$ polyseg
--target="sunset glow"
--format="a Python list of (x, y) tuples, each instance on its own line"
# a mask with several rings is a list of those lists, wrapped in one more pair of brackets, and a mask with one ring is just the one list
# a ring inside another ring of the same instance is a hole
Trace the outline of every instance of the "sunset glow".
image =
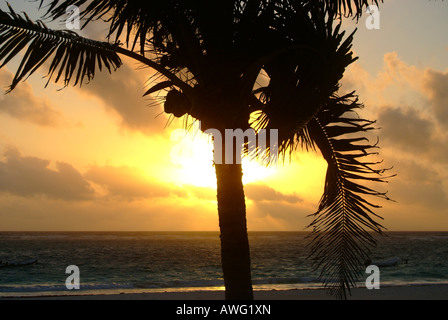
[[(210, 137), (204, 134), (185, 130), (185, 119), (170, 119), (164, 112), (157, 95), (141, 97), (147, 89), (147, 81), (153, 72), (123, 58), (124, 65), (111, 75), (106, 72), (96, 75), (92, 82), (81, 87), (67, 87), (51, 84), (46, 88), (45, 70), (35, 74), (9, 94), (4, 94), (17, 68), (17, 61), (0, 69), (0, 173), (9, 178), (0, 180), (0, 230), (217, 230), (216, 181)], [(384, 207), (376, 212), (385, 218), (384, 225), (390, 230), (446, 230), (448, 226), (448, 130), (448, 39), (446, 35), (448, 7), (447, 2), (394, 0), (383, 2), (380, 30), (367, 30), (362, 19), (355, 27), (353, 20), (343, 25), (351, 32), (357, 27), (353, 50), (359, 58), (346, 72), (342, 82), (341, 93), (355, 90), (365, 107), (359, 116), (378, 121), (375, 127), (382, 128), (371, 135), (374, 142), (379, 135), (380, 155), (385, 167), (392, 167), (397, 177), (381, 187), (397, 202), (377, 203)], [(327, 165), (319, 153), (299, 151), (283, 163), (268, 167), (243, 159), (243, 179), (246, 193), (249, 230), (302, 230), (310, 222), (307, 216), (315, 212), (323, 191)], [(13, 2), (14, 9), (40, 16), (35, 4), (19, 0)], [(84, 36), (96, 36), (104, 30), (83, 29)], [(407, 16), (402, 16), (403, 7), (407, 8)], [(7, 3), (0, 3), (3, 10)]]

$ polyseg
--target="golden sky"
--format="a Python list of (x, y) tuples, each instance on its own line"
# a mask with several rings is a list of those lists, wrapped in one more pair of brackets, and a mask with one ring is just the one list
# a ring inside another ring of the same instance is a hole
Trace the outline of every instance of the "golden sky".
[[(206, 138), (191, 134), (181, 137), (182, 120), (176, 120), (166, 126), (169, 120), (152, 98), (142, 98), (151, 70), (140, 70), (134, 62), (124, 59), (124, 65), (117, 72), (100, 74), (90, 83), (77, 88), (70, 87), (60, 90), (61, 86), (52, 84), (45, 88), (45, 70), (22, 83), (9, 95), (0, 94), (0, 230), (218, 230), (215, 181), (211, 149)], [(348, 69), (342, 82), (342, 91), (356, 90), (365, 106), (360, 116), (378, 120), (381, 156), (397, 175), (389, 184), (377, 186), (397, 202), (376, 202), (384, 206), (376, 212), (385, 218), (382, 224), (389, 230), (448, 230), (448, 180), (447, 169), (448, 147), (448, 44), (447, 2), (440, 1), (385, 0), (381, 8), (380, 30), (368, 30), (365, 26), (365, 16), (358, 22), (353, 49), (360, 59)], [(253, 163), (244, 163), (244, 176), (249, 230), (303, 230), (312, 221), (307, 215), (314, 213), (323, 190), (326, 164), (318, 153), (296, 153), (290, 163), (272, 168), (265, 168)], [(0, 70), (0, 85), (3, 91), (10, 83), (18, 64), (12, 63)], [(22, 0), (9, 1), (19, 11), (25, 9), (33, 18), (40, 15)], [(350, 20), (345, 27), (351, 31), (356, 26)], [(94, 37), (96, 30), (90, 29), (86, 34)]]

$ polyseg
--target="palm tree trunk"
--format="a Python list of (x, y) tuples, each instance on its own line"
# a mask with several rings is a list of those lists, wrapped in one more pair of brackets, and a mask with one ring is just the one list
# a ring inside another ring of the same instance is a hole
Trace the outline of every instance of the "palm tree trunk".
[(251, 277), (250, 254), (247, 229), (245, 199), (242, 178), (242, 168), (241, 164), (215, 164), (215, 168), (217, 180), (217, 193), (221, 246), (221, 255), (225, 289), (225, 298), (228, 300), (253, 300), (253, 294)]

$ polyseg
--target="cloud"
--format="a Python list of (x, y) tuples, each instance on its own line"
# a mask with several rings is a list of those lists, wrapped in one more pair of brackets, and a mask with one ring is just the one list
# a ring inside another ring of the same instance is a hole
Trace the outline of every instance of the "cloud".
[(349, 73), (345, 84), (351, 89), (360, 89), (362, 99), (369, 105), (375, 105), (378, 107), (389, 106), (394, 103), (405, 104), (418, 108), (427, 114), (432, 116), (436, 122), (444, 126), (448, 125), (448, 71), (441, 71), (433, 69), (429, 67), (421, 68), (408, 64), (400, 58), (397, 52), (392, 52), (384, 55), (384, 60), (383, 69), (373, 79), (359, 64), (355, 64)]
[(199, 187), (190, 185), (178, 186), (171, 183), (167, 183), (145, 175), (140, 168), (125, 166), (91, 166), (85, 173), (81, 173), (68, 163), (56, 162), (53, 169), (50, 161), (36, 157), (22, 155), (18, 149), (13, 147), (6, 147), (3, 152), (3, 157), (0, 157), (0, 191), (24, 197), (40, 195), (44, 195), (52, 199), (73, 200), (85, 200), (112, 199), (128, 201), (163, 199), (175, 197), (187, 200), (195, 199), (216, 201), (216, 191), (210, 188)]
[(383, 69), (375, 75), (369, 74), (359, 63), (355, 63), (347, 73), (344, 85), (349, 90), (356, 90), (366, 108), (360, 111), (360, 117), (378, 119), (377, 126), (382, 129), (374, 132), (380, 137), (380, 157), (386, 161), (384, 167), (394, 166), (389, 174), (397, 174), (385, 187), (390, 197), (397, 202), (378, 203), (385, 208), (377, 213), (386, 218), (384, 225), (390, 229), (420, 229), (424, 225), (428, 228), (439, 229), (436, 223), (422, 220), (436, 217), (441, 221), (447, 217), (448, 193), (448, 135), (446, 129), (448, 122), (448, 70), (441, 71), (428, 67), (419, 67), (409, 64), (402, 60), (396, 52), (384, 54)]
[(393, 197), (399, 204), (411, 206), (419, 205), (425, 208), (431, 208), (435, 210), (446, 210), (446, 206), (448, 205), (448, 199), (447, 192), (444, 187), (443, 179), (441, 179), (441, 173), (436, 169), (426, 164), (421, 164), (414, 160), (408, 159), (407, 160), (401, 159), (395, 170), (398, 176), (392, 182), (393, 192)]
[(12, 148), (5, 148), (3, 155), (3, 160), (0, 160), (0, 192), (5, 192), (25, 197), (43, 195), (52, 198), (68, 200), (87, 200), (92, 198), (94, 191), (89, 184), (75, 168), (69, 164), (62, 162), (56, 162), (56, 170), (49, 168), (50, 161), (41, 159), (36, 157), (22, 156), (18, 149)]
[(171, 184), (160, 182), (145, 176), (142, 171), (136, 168), (125, 166), (118, 167), (108, 166), (93, 166), (85, 173), (85, 178), (94, 183), (100, 186), (106, 190), (106, 197), (117, 197), (128, 201), (132, 201), (138, 199), (145, 199), (169, 197), (173, 195), (183, 197), (187, 196), (186, 192), (182, 189)]
[(106, 71), (97, 74), (91, 83), (84, 85), (79, 90), (84, 93), (94, 96), (102, 100), (106, 106), (107, 110), (112, 111), (120, 117), (121, 121), (120, 125), (128, 129), (142, 132), (146, 134), (150, 134), (159, 132), (163, 130), (166, 124), (166, 116), (158, 116), (163, 110), (152, 97), (143, 97), (146, 75), (134, 69), (130, 66), (135, 66), (135, 62), (124, 59), (124, 64), (116, 71), (110, 74)]
[(70, 202), (58, 199), (38, 198), (26, 198), (7, 194), (3, 195), (0, 192), (0, 224), (3, 230), (28, 230), (59, 231), (63, 230), (70, 231), (99, 231), (103, 230), (112, 231), (131, 231), (190, 230), (202, 231), (207, 230), (215, 230), (219, 227), (216, 212), (216, 205), (211, 206), (207, 203), (188, 201), (178, 201), (174, 203), (170, 201), (149, 201), (145, 200), (128, 202), (116, 197), (100, 197), (88, 202), (74, 201)]
[(408, 158), (418, 158), (420, 162), (427, 162), (434, 166), (439, 165), (446, 166), (448, 159), (448, 136), (443, 129), (440, 129), (436, 120), (420, 110), (410, 107), (382, 107), (379, 112), (378, 124), (381, 128), (381, 147), (390, 150), (392, 155), (397, 156), (397, 153), (403, 151), (408, 154), (401, 154), (397, 160)]
[(200, 200), (217, 201), (216, 193), (216, 189), (214, 188), (197, 186), (193, 185), (184, 185), (183, 187), (191, 196), (196, 198)]
[(304, 201), (294, 194), (288, 195), (283, 194), (270, 187), (265, 185), (255, 184), (249, 184), (245, 186), (245, 194), (247, 198), (256, 202), (279, 202), (294, 203), (301, 202)]
[(342, 80), (342, 91), (347, 92), (356, 91), (360, 98), (360, 100), (367, 107), (362, 113), (372, 114), (378, 107), (386, 105), (388, 106), (397, 103), (400, 105), (413, 105), (417, 103), (420, 105), (424, 100), (426, 94), (423, 94), (424, 76), (424, 70), (408, 64), (401, 60), (397, 52), (385, 53), (383, 59), (383, 67), (376, 75), (372, 75), (364, 69), (360, 63), (356, 62), (349, 67)]
[(303, 230), (312, 222), (312, 218), (308, 216), (316, 211), (315, 206), (309, 204), (301, 203), (278, 202), (270, 201), (259, 203), (248, 203), (247, 214), (248, 225), (251, 230)]
[(429, 102), (432, 107), (437, 120), (444, 126), (448, 126), (448, 71), (443, 72), (431, 69), (426, 69), (424, 74), (424, 78), (423, 91), (428, 95)]
[(409, 153), (416, 152), (427, 160), (439, 163), (446, 162), (448, 154), (448, 136), (446, 132), (448, 121), (448, 71), (439, 71), (428, 67), (421, 68), (408, 64), (400, 58), (395, 51), (384, 55), (383, 69), (375, 76), (371, 76), (357, 62), (347, 73), (347, 77), (344, 81), (344, 86), (349, 90), (356, 89), (366, 108), (361, 111), (361, 117), (372, 119), (378, 119), (378, 126), (382, 130), (374, 132), (380, 137), (380, 146), (385, 149), (391, 148)]
[(92, 166), (83, 174), (67, 163), (57, 162), (53, 165), (47, 160), (36, 157), (24, 156), (16, 148), (7, 147), (0, 156), (0, 225), (8, 230), (20, 229), (33, 230), (206, 230), (217, 227), (216, 208), (216, 196), (212, 196), (215, 191), (211, 189), (192, 186), (178, 186), (148, 177), (138, 168), (126, 166)]
[[(53, 109), (49, 101), (45, 99), (37, 98), (34, 94), (31, 85), (26, 82), (22, 82), (10, 93), (5, 95), (6, 90), (0, 93), (0, 112), (20, 120), (28, 121), (41, 126), (56, 127), (60, 121), (61, 115), (59, 112)], [(0, 84), (4, 86), (8, 85), (12, 82), (13, 74), (4, 68), (0, 70)]]
[(384, 141), (383, 145), (394, 147), (398, 147), (405, 150), (417, 152), (427, 151), (430, 147), (429, 143), (432, 139), (434, 127), (434, 123), (430, 120), (423, 117), (422, 113), (414, 108), (405, 108), (385, 106), (381, 108), (379, 115), (378, 122), (382, 129), (380, 134), (384, 137)]
[[(159, 103), (159, 99), (154, 95), (142, 97), (149, 84), (156, 84), (147, 80), (156, 73), (140, 63), (126, 56), (120, 55), (123, 65), (115, 71), (109, 73), (105, 67), (101, 72), (98, 69), (94, 78), (91, 82), (83, 84), (81, 88), (77, 87), (76, 89), (79, 93), (100, 99), (104, 103), (105, 109), (118, 117), (120, 126), (131, 131), (138, 131), (150, 135), (164, 130), (168, 120), (168, 116), (164, 115), (160, 115), (163, 109)], [(93, 23), (88, 24), (84, 29), (75, 31), (82, 36), (99, 41), (115, 41), (115, 34), (108, 40), (107, 36), (110, 24), (102, 20), (98, 20)], [(125, 43), (126, 37), (122, 36), (120, 40)], [(45, 65), (49, 68), (49, 60)], [(74, 88), (66, 88), (71, 90)]]
[(419, 90), (422, 85), (421, 79), (424, 71), (415, 66), (406, 64), (403, 60), (401, 60), (397, 52), (392, 52), (384, 54), (384, 66), (379, 78), (384, 87), (390, 85), (394, 83), (400, 85), (409, 84), (414, 89)]

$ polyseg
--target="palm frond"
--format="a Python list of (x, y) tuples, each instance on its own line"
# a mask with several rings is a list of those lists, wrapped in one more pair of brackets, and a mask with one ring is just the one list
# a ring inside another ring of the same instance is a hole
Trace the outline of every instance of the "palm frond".
[(123, 38), (124, 46), (117, 48), (117, 52), (128, 56), (139, 61), (161, 73), (176, 86), (187, 92), (192, 87), (180, 79), (186, 70), (197, 75), (203, 73), (204, 68), (201, 64), (201, 57), (203, 53), (199, 39), (197, 22), (195, 21), (194, 8), (200, 6), (194, 1), (164, 0), (142, 1), (114, 0), (40, 0), (40, 6), (46, 9), (45, 17), (55, 20), (65, 16), (67, 8), (74, 5), (80, 8), (80, 18), (83, 22), (81, 29), (90, 23), (99, 19), (105, 20), (109, 26), (107, 38), (114, 38), (115, 44)]
[(80, 17), (83, 21), (82, 28), (91, 22), (99, 19), (103, 19), (109, 22), (109, 37), (115, 33), (116, 41), (124, 34), (126, 38), (126, 44), (131, 46), (132, 50), (138, 45), (140, 54), (144, 55), (145, 49), (149, 36), (149, 32), (153, 32), (157, 38), (162, 32), (161, 28), (165, 30), (166, 26), (162, 22), (170, 17), (169, 13), (175, 12), (172, 1), (139, 1), (117, 0), (48, 0), (50, 1), (40, 0), (40, 7), (44, 7), (44, 3), (49, 3), (46, 7), (46, 16), (56, 19), (66, 16), (66, 9), (71, 6), (75, 6), (81, 9)]
[(314, 220), (309, 227), (313, 228), (311, 235), (311, 256), (314, 261), (316, 269), (321, 269), (320, 276), (329, 292), (339, 298), (346, 298), (352, 287), (356, 286), (356, 282), (371, 249), (375, 244), (375, 240), (371, 232), (381, 234), (384, 227), (373, 219), (381, 218), (371, 210), (377, 206), (366, 200), (366, 197), (371, 196), (390, 200), (386, 194), (372, 189), (358, 181), (371, 182), (386, 182), (388, 177), (381, 176), (387, 169), (374, 169), (381, 162), (367, 162), (368, 156), (375, 153), (376, 144), (370, 144), (367, 139), (361, 136), (366, 132), (374, 129), (372, 121), (359, 118), (355, 111), (361, 107), (353, 93), (340, 97), (332, 97), (315, 118), (309, 123), (308, 128), (311, 137), (321, 152), (328, 164), (324, 193), (320, 201), (318, 210), (314, 215)]
[[(326, 4), (326, 8), (330, 15), (336, 16), (341, 15), (348, 17), (354, 17), (358, 19), (360, 18), (363, 12), (364, 7), (369, 6), (369, 0), (324, 0), (325, 4)], [(371, 0), (370, 3), (377, 5), (384, 0)]]
[(173, 86), (173, 83), (170, 81), (162, 81), (164, 82), (159, 82), (155, 85), (153, 86), (144, 93), (143, 96), (149, 95), (153, 93), (167, 88)]
[(111, 72), (118, 68), (123, 64), (116, 51), (117, 45), (84, 38), (71, 31), (49, 29), (42, 21), (33, 22), (26, 14), (18, 15), (9, 5), (9, 12), (0, 11), (0, 56), (1, 68), (24, 49), (28, 47), (24, 54), (11, 85), (10, 90), (14, 89), (20, 81), (30, 76), (47, 61), (53, 56), (48, 73), (48, 82), (55, 76), (54, 82), (57, 82), (62, 79), (66, 87), (73, 80), (73, 85), (82, 84), (85, 78), (90, 81), (95, 76), (95, 71), (104, 68)]
[[(313, 144), (309, 136), (307, 124), (313, 119), (332, 94), (338, 90), (339, 81), (342, 77), (346, 67), (356, 60), (351, 51), (351, 47), (354, 32), (344, 39), (346, 33), (341, 30), (341, 24), (334, 26), (334, 18), (326, 14), (324, 2), (304, 5), (296, 5), (293, 11), (280, 8), (275, 8), (280, 17), (274, 26), (280, 35), (287, 35), (280, 47), (285, 49), (270, 55), (268, 61), (263, 61), (263, 68), (267, 73), (270, 79), (268, 86), (257, 89), (255, 93), (260, 94), (261, 112), (256, 120), (259, 128), (279, 129), (279, 152), (282, 157), (289, 155), (299, 147), (313, 148)], [(281, 37), (274, 33), (277, 39)]]

